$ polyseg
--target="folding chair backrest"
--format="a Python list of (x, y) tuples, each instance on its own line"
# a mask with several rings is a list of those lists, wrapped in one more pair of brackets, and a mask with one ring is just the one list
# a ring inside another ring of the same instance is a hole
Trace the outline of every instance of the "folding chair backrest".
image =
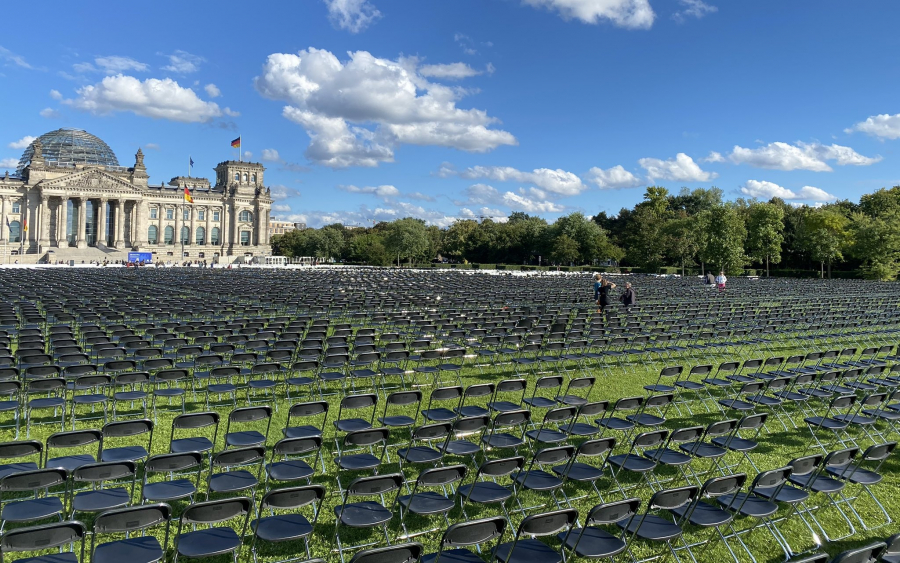
[(325, 486), (314, 484), (310, 485), (271, 490), (264, 495), (259, 505), (260, 511), (272, 509), (281, 510), (290, 510), (299, 508), (322, 500), (326, 495)]
[(164, 473), (184, 471), (188, 469), (201, 468), (203, 458), (201, 453), (197, 452), (182, 453), (160, 454), (152, 456), (148, 459), (144, 465), (144, 469), (145, 473)]
[[(349, 563), (415, 563), (419, 561), (423, 551), (422, 545), (418, 543), (413, 542), (384, 547), (361, 550), (354, 554)], [(304, 563), (313, 563), (311, 560)]]
[(453, 422), (453, 432), (457, 434), (465, 434), (480, 431), (489, 426), (491, 420), (489, 416), (485, 415), (483, 416), (478, 416), (462, 418)]
[(743, 473), (714, 477), (707, 480), (702, 486), (699, 497), (712, 498), (734, 493), (740, 490), (744, 485), (747, 479), (747, 475)]
[(319, 450), (322, 444), (322, 438), (318, 436), (310, 437), (286, 438), (278, 441), (273, 447), (273, 456), (295, 456)]
[(207, 412), (180, 414), (173, 419), (172, 426), (173, 434), (176, 429), (185, 430), (202, 428), (217, 425), (219, 421), (219, 413), (212, 411)]
[(865, 546), (840, 553), (831, 560), (831, 563), (872, 563), (878, 561), (886, 547), (885, 542), (876, 542)]
[(171, 516), (172, 510), (169, 505), (161, 503), (143, 505), (105, 511), (95, 518), (93, 528), (94, 534), (121, 533), (139, 531), (167, 522)]
[(143, 420), (121, 421), (110, 422), (104, 425), (101, 431), (103, 435), (104, 440), (111, 438), (129, 437), (152, 432), (154, 425), (153, 421), (148, 419)]
[(762, 488), (769, 489), (774, 489), (782, 487), (792, 473), (793, 469), (790, 465), (782, 468), (765, 471), (758, 474), (754, 479), (751, 486), (751, 491)]
[(187, 507), (182, 514), (181, 521), (186, 524), (205, 524), (210, 525), (226, 521), (239, 516), (245, 516), (249, 514), (252, 506), (252, 500), (246, 497), (233, 498), (196, 503)]
[(386, 403), (389, 405), (397, 405), (402, 406), (415, 404), (421, 401), (422, 395), (421, 391), (416, 390), (412, 391), (399, 391), (391, 393), (387, 398)]
[(9, 492), (36, 491), (42, 489), (46, 489), (66, 483), (68, 474), (66, 470), (59, 468), (47, 468), (35, 470), (18, 472), (6, 476), (0, 479), (0, 492), (11, 491)]
[(560, 510), (538, 514), (532, 514), (525, 517), (521, 523), (517, 532), (517, 537), (524, 535), (533, 536), (531, 537), (554, 535), (568, 529), (573, 526), (578, 516), (578, 512), (576, 509), (569, 508)]
[(215, 467), (222, 467), (246, 465), (259, 462), (265, 457), (265, 447), (259, 446), (253, 447), (241, 448), (226, 450), (217, 453), (212, 456), (211, 465)]
[(567, 445), (542, 449), (535, 453), (532, 459), (532, 463), (541, 465), (556, 464), (563, 464), (569, 461), (573, 456), (575, 452), (575, 447)]
[(133, 477), (136, 473), (136, 464), (131, 461), (122, 461), (120, 462), (107, 462), (95, 463), (83, 465), (75, 469), (72, 474), (73, 481), (97, 483), (108, 481)]
[(658, 491), (652, 496), (648, 506), (648, 510), (652, 509), (673, 510), (686, 505), (693, 501), (699, 491), (698, 487), (693, 485), (679, 488)]
[(404, 478), (402, 474), (388, 474), (386, 475), (381, 475), (362, 477), (356, 479), (347, 487), (347, 496), (371, 496), (380, 495), (396, 491), (403, 486)]
[[(83, 540), (85, 536), (85, 526), (79, 522), (69, 521), (9, 530), (0, 537), (0, 554), (18, 552), (35, 552), (45, 549), (55, 548)], [(84, 561), (82, 556), (77, 560)]]
[(562, 407), (560, 408), (552, 409), (547, 412), (544, 417), (544, 425), (553, 424), (558, 424), (576, 417), (578, 410), (576, 407)]
[(812, 454), (814, 455), (805, 456), (791, 460), (789, 463), (792, 469), (791, 475), (801, 476), (808, 475), (816, 471), (820, 467), (824, 457), (822, 454)]
[(881, 461), (889, 457), (896, 447), (898, 442), (886, 442), (888, 443), (875, 444), (867, 448), (861, 456), (861, 461)]
[(288, 426), (290, 426), (290, 418), (300, 418), (311, 417), (321, 415), (327, 415), (329, 404), (325, 401), (316, 401), (312, 402), (300, 403), (291, 406), (288, 412)]
[(451, 433), (453, 426), (449, 423), (436, 423), (434, 424), (424, 425), (417, 428), (413, 431), (412, 436), (413, 440), (431, 441), (445, 438)]
[(460, 464), (451, 466), (430, 468), (421, 472), (417, 478), (417, 481), (420, 486), (431, 487), (443, 486), (462, 481), (467, 473), (467, 466)]
[(497, 477), (509, 475), (515, 471), (520, 470), (524, 467), (525, 461), (524, 457), (518, 456), (514, 457), (486, 461), (480, 466), (478, 471), (479, 475), (485, 475), (491, 477)]
[(823, 467), (827, 467), (836, 468), (843, 467), (850, 463), (856, 456), (859, 452), (859, 447), (852, 447), (834, 451), (827, 454), (823, 462)]
[(626, 500), (600, 504), (592, 508), (587, 518), (586, 525), (601, 525), (610, 524), (634, 517), (639, 509), (642, 500), (636, 498), (626, 499)]
[(374, 429), (368, 429), (350, 432), (345, 436), (343, 441), (346, 446), (352, 446), (365, 447), (380, 443), (386, 443), (389, 437), (389, 430), (386, 428), (376, 428)]
[(24, 440), (22, 441), (17, 441), (0, 443), (0, 460), (5, 459), (16, 459), (36, 455), (40, 458), (43, 451), (43, 445), (38, 440)]
[(515, 411), (501, 412), (494, 418), (492, 426), (494, 428), (505, 428), (515, 426), (519, 426), (530, 421), (530, 411), (526, 410), (517, 410)]
[(501, 538), (507, 526), (507, 520), (503, 517), (496, 516), (482, 519), (457, 523), (452, 525), (445, 530), (440, 543), (440, 550), (453, 549), (482, 544)]

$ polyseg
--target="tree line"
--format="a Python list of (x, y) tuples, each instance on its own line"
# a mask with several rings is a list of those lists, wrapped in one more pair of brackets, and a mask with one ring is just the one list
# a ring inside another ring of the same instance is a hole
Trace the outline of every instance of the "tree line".
[(767, 273), (774, 267), (791, 270), (819, 270), (825, 278), (835, 269), (872, 279), (895, 280), (900, 272), (900, 186), (863, 195), (858, 204), (845, 200), (816, 207), (792, 205), (776, 197), (768, 201), (740, 199), (724, 202), (722, 189), (682, 189), (676, 196), (663, 187), (648, 186), (642, 201), (632, 208), (622, 208), (616, 216), (601, 212), (591, 218), (577, 211), (551, 222), (522, 212), (513, 212), (505, 222), (486, 219), (480, 221), (459, 219), (447, 228), (426, 225), (421, 219), (409, 218), (379, 223), (370, 228), (348, 228), (336, 223), (317, 229), (296, 230), (272, 237), (273, 253), (286, 256), (308, 256), (384, 266), (392, 264), (429, 262), (439, 259), (462, 263), (550, 265), (594, 265), (615, 263), (620, 266), (653, 271), (672, 266), (684, 273), (689, 269), (723, 270), (730, 274), (740, 274), (749, 266)]

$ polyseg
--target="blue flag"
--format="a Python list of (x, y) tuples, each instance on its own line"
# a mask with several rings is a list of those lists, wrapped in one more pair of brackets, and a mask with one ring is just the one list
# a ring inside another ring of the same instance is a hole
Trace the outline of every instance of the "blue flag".
[(190, 156), (189, 158), (189, 165), (192, 167), (194, 164), (194, 162)]

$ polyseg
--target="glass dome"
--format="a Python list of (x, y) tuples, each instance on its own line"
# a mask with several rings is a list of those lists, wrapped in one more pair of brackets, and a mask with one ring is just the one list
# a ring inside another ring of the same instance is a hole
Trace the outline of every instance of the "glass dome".
[[(48, 164), (69, 167), (79, 164), (85, 164), (118, 167), (119, 163), (115, 154), (107, 144), (96, 136), (79, 129), (63, 128), (46, 133), (39, 137), (42, 147), (42, 156)], [(19, 175), (29, 163), (34, 153), (33, 142), (25, 150), (18, 164), (17, 171)]]

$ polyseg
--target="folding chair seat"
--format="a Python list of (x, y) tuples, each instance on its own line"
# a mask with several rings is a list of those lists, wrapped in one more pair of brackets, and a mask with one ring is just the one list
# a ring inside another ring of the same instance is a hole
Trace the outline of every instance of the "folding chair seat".
[[(43, 453), (43, 446), (40, 441), (32, 440), (27, 440), (23, 441), (17, 441), (0, 443), (0, 460), (17, 460), (10, 463), (6, 463), (0, 464), (0, 478), (17, 472), (37, 470), (42, 461)], [(24, 461), (23, 458), (27, 458), (32, 456), (37, 456), (36, 461)]]
[[(111, 422), (104, 425), (101, 430), (102, 436), (99, 460), (104, 462), (119, 461), (129, 461), (138, 462), (147, 458), (151, 448), (154, 425), (153, 421), (146, 419), (140, 420)], [(134, 437), (146, 437), (146, 442), (141, 444), (131, 444), (119, 446), (115, 446), (116, 442), (123, 441), (134, 442)]]
[(488, 403), (493, 396), (497, 387), (492, 383), (485, 383), (481, 384), (474, 384), (466, 387), (463, 393), (458, 406), (453, 409), (456, 415), (460, 417), (490, 416), (491, 410), (487, 408), (487, 404), (483, 406), (479, 404), (473, 404), (468, 401), (472, 400), (477, 401), (487, 397)]
[(854, 549), (843, 551), (830, 560), (830, 563), (868, 563), (878, 561), (890, 561), (882, 555), (885, 553), (886, 546), (885, 542), (874, 542), (864, 546)]
[[(276, 374), (280, 373), (283, 369), (280, 363), (270, 362), (252, 365), (246, 381), (247, 397), (247, 405), (260, 404), (274, 404), (277, 411), (276, 390), (280, 379)], [(262, 398), (257, 398), (258, 395), (262, 395)]]
[(735, 410), (741, 412), (751, 412), (755, 410), (755, 404), (742, 398), (754, 397), (760, 395), (765, 386), (764, 383), (755, 380), (752, 382), (742, 384), (737, 393), (733, 397), (725, 399), (721, 399), (717, 402), (728, 409)]
[[(897, 441), (871, 445), (862, 454), (857, 462), (851, 462), (842, 466), (836, 463), (824, 464), (825, 471), (831, 476), (838, 479), (848, 485), (855, 485), (869, 496), (881, 512), (883, 517), (882, 523), (875, 525), (868, 525), (862, 516), (869, 511), (856, 510), (855, 505), (858, 495), (846, 503), (848, 507), (866, 530), (876, 529), (888, 525), (892, 522), (892, 518), (872, 490), (872, 487), (878, 484), (884, 479), (880, 471), (883, 464), (897, 446)], [(847, 500), (846, 496), (842, 495), (842, 499)]]
[[(639, 411), (636, 413), (625, 416), (626, 420), (644, 428), (655, 428), (663, 425), (667, 422), (665, 417), (669, 408), (674, 403), (674, 394), (670, 394), (655, 395), (649, 396), (643, 403)], [(649, 413), (648, 409), (653, 409), (656, 414)]]
[(189, 372), (184, 369), (162, 369), (154, 374), (152, 381), (152, 406), (155, 419), (158, 408), (158, 399), (166, 399), (170, 407), (173, 399), (180, 399), (181, 405), (180, 412), (185, 413), (185, 400), (186, 390), (180, 385), (189, 378)]
[(555, 398), (556, 402), (563, 405), (581, 407), (588, 403), (588, 398), (597, 379), (593, 376), (583, 377), (570, 379), (564, 391)]
[[(71, 487), (72, 491), (70, 512), (72, 518), (77, 513), (98, 513), (128, 506), (132, 500), (136, 478), (136, 466), (134, 462), (129, 461), (88, 464), (82, 465), (73, 471), (71, 475)], [(84, 490), (75, 490), (79, 483), (87, 484), (88, 488)]]
[[(375, 418), (378, 395), (373, 393), (368, 394), (350, 395), (341, 398), (337, 419), (333, 423), (336, 430), (340, 432), (350, 432), (369, 429), (371, 428)], [(344, 410), (352, 411), (371, 409), (371, 413), (367, 420), (361, 417), (348, 418), (344, 418)]]
[(213, 494), (232, 494), (247, 491), (250, 497), (254, 497), (256, 488), (259, 482), (261, 466), (265, 458), (265, 447), (261, 446), (230, 449), (219, 452), (212, 455), (207, 481), (207, 499)]
[(565, 406), (547, 411), (540, 426), (532, 429), (525, 432), (525, 437), (529, 439), (532, 446), (535, 444), (557, 444), (565, 441), (569, 438), (569, 434), (564, 429), (575, 420), (578, 412), (577, 407)]
[[(395, 492), (397, 497), (405, 479), (401, 474), (390, 474), (358, 478), (346, 488), (342, 496), (342, 503), (334, 507), (335, 521), (335, 537), (340, 557), (343, 563), (345, 550), (373, 545), (378, 542), (347, 547), (342, 544), (340, 532), (343, 527), (347, 527), (359, 529), (382, 527), (386, 543), (390, 543), (387, 526), (393, 517), (393, 512), (386, 507), (385, 496)], [(372, 501), (348, 502), (354, 497), (379, 497), (382, 502)]]
[[(324, 473), (325, 469), (324, 462), (321, 458), (321, 450), (322, 440), (321, 436), (307, 436), (309, 437), (287, 438), (280, 440), (274, 445), (270, 462), (265, 467), (267, 479), (282, 482), (291, 482), (305, 479), (310, 484), (310, 478), (315, 472), (314, 466), (317, 460), (321, 461)], [(312, 466), (308, 464), (303, 458), (313, 455)]]
[[(167, 540), (169, 529), (169, 521), (171, 514), (171, 508), (165, 504), (148, 505), (110, 510), (98, 515), (94, 522), (91, 545), (92, 563), (119, 563), (126, 561), (137, 563), (153, 563), (163, 560), (165, 555), (165, 539), (162, 545), (152, 532), (155, 528)], [(119, 536), (125, 534), (124, 538), (97, 544), (99, 538), (108, 535)]]
[[(86, 563), (84, 543), (85, 531), (84, 525), (79, 522), (59, 522), (10, 530), (0, 536), (0, 555), (5, 560), (14, 563)], [(31, 552), (31, 557), (14, 559), (6, 557), (20, 552)], [(44, 550), (55, 550), (41, 555), (35, 554)], [(63, 551), (64, 546), (70, 546), (71, 551)], [(80, 548), (75, 552), (76, 543), (80, 544)]]
[(626, 550), (627, 546), (623, 538), (612, 534), (605, 530), (600, 526), (608, 526), (620, 521), (630, 519), (636, 515), (640, 505), (640, 499), (632, 498), (626, 500), (597, 505), (593, 507), (586, 518), (584, 527), (572, 529), (567, 533), (560, 533), (557, 538), (564, 543), (564, 548), (576, 556), (590, 559), (612, 559)]
[(317, 359), (303, 359), (292, 364), (289, 370), (285, 372), (285, 393), (288, 400), (292, 399), (291, 392), (294, 391), (316, 387), (321, 394), (321, 389), (318, 388), (318, 382), (317, 375), (319, 368), (319, 363)]
[[(237, 497), (192, 504), (185, 509), (180, 518), (174, 544), (175, 562), (181, 557), (194, 558), (205, 558), (232, 554), (236, 563), (243, 541), (252, 507), (252, 500), (245, 497)], [(238, 530), (231, 526), (221, 525), (229, 521), (235, 521)], [(198, 530), (197, 526), (206, 526)], [(189, 526), (192, 531), (185, 531)]]
[[(11, 524), (21, 524), (39, 521), (56, 516), (61, 520), (65, 509), (66, 486), (68, 477), (67, 471), (59, 468), (46, 468), (37, 470), (16, 472), (0, 478), (0, 530)], [(63, 489), (60, 493), (51, 493), (50, 488)], [(22, 493), (29, 493), (29, 498), (22, 498)]]
[(25, 379), (22, 399), (24, 403), (24, 409), (26, 424), (26, 437), (30, 435), (30, 428), (32, 424), (32, 412), (37, 411), (52, 410), (60, 415), (60, 430), (64, 430), (65, 424), (67, 402), (65, 397), (66, 381), (60, 377), (51, 377), (43, 379)]
[(483, 446), (489, 449), (517, 449), (525, 443), (524, 437), (525, 429), (530, 421), (531, 415), (530, 411), (524, 410), (501, 412), (494, 417), (490, 425), (485, 431), (481, 439)]
[(446, 442), (452, 431), (452, 425), (446, 422), (426, 425), (416, 428), (411, 432), (409, 444), (397, 451), (401, 469), (404, 462), (410, 464), (436, 464), (440, 462), (444, 452), (426, 444)]
[[(454, 484), (462, 482), (468, 470), (465, 465), (454, 465), (445, 467), (437, 467), (426, 469), (420, 472), (416, 479), (410, 494), (399, 496), (397, 500), (400, 514), (400, 523), (406, 539), (419, 535), (436, 531), (436, 529), (417, 531), (413, 534), (409, 532), (406, 523), (407, 515), (414, 515), (426, 518), (438, 515), (443, 516), (446, 523), (450, 524), (447, 514), (454, 508), (455, 504), (451, 494), (446, 494), (449, 486), (451, 491)], [(438, 487), (442, 492), (437, 492)]]
[[(46, 442), (44, 467), (63, 469), (70, 473), (79, 467), (97, 462), (100, 455), (100, 450), (103, 436), (101, 431), (92, 429), (54, 433), (48, 437)], [(53, 450), (64, 449), (68, 450), (67, 455), (51, 457)]]
[(489, 416), (476, 416), (457, 419), (452, 422), (452, 428), (451, 432), (442, 448), (443, 452), (450, 455), (471, 457), (473, 462), (476, 455), (482, 451), (480, 444), (474, 443), (464, 438), (469, 436), (480, 435), (490, 424), (491, 420)]
[[(141, 493), (141, 501), (160, 502), (171, 502), (187, 498), (193, 501), (193, 497), (198, 489), (203, 457), (200, 452), (159, 454), (149, 457), (144, 465)], [(165, 479), (160, 481), (150, 481), (155, 475), (162, 475)]]
[(503, 413), (522, 409), (522, 404), (527, 387), (527, 381), (524, 379), (510, 379), (501, 381), (496, 385), (493, 396), (487, 406), (491, 411)]
[[(407, 428), (413, 426), (418, 417), (422, 396), (421, 391), (416, 390), (412, 391), (396, 391), (387, 396), (382, 416), (377, 419), (382, 426), (390, 428)], [(414, 404), (416, 412), (411, 416), (408, 414), (389, 414), (389, 410), (411, 413)]]
[(616, 523), (623, 531), (625, 536), (630, 535), (632, 541), (636, 538), (652, 543), (664, 543), (671, 553), (677, 558), (672, 542), (681, 538), (683, 531), (679, 524), (662, 516), (661, 513), (671, 513), (682, 507), (692, 505), (699, 492), (698, 486), (688, 486), (679, 488), (658, 491), (652, 496), (643, 513), (635, 514)]
[[(178, 415), (173, 419), (169, 442), (169, 451), (173, 453), (198, 452), (211, 454), (217, 440), (219, 420), (219, 414), (213, 411), (208, 412), (190, 413)], [(198, 430), (212, 428), (212, 435), (197, 435)], [(176, 438), (176, 431), (187, 431), (192, 435)]]
[[(309, 539), (316, 526), (326, 492), (322, 485), (309, 485), (268, 491), (263, 497), (257, 511), (258, 517), (249, 524), (253, 532), (251, 551), (255, 562), (258, 561), (258, 547), (262, 544), (282, 544), (304, 540), (307, 558), (311, 557)], [(307, 506), (312, 507), (312, 521), (299, 511)], [(269, 516), (263, 516), (265, 511), (269, 512)]]
[[(523, 469), (525, 462), (524, 457), (518, 456), (509, 458), (488, 460), (481, 464), (472, 483), (460, 486), (457, 490), (457, 496), (465, 519), (469, 519), (464, 506), (469, 503), (474, 503), (480, 505), (490, 505), (499, 504), (502, 510), (507, 513), (506, 502), (514, 496), (515, 488), (512, 484), (512, 479)], [(504, 486), (497, 482), (502, 477), (507, 477), (511, 482), (511, 487)]]
[(635, 423), (627, 418), (619, 418), (613, 415), (623, 412), (636, 412), (640, 410), (644, 403), (644, 397), (640, 396), (628, 397), (618, 399), (611, 409), (607, 409), (605, 417), (595, 420), (604, 433), (608, 430), (624, 432), (626, 435), (635, 428)]
[(528, 515), (522, 521), (514, 537), (513, 541), (499, 544), (492, 552), (494, 560), (506, 563), (563, 563), (566, 557), (558, 550), (535, 538), (560, 535), (560, 542), (565, 543), (566, 536), (570, 535), (578, 517), (577, 510), (569, 508), (545, 513)]
[(435, 405), (435, 403), (448, 403), (455, 404), (454, 408), (458, 408), (461, 402), (463, 395), (463, 387), (451, 387), (434, 389), (431, 393), (426, 408), (420, 412), (426, 420), (434, 422), (444, 422), (454, 420), (460, 416), (452, 409)]
[(668, 394), (673, 393), (677, 390), (674, 385), (674, 381), (670, 384), (662, 382), (671, 380), (671, 378), (679, 378), (683, 372), (683, 366), (674, 366), (670, 367), (666, 367), (662, 369), (655, 384), (644, 386), (645, 390), (651, 393), (660, 394)]
[[(225, 448), (237, 448), (258, 446), (266, 443), (271, 425), (272, 407), (267, 406), (243, 407), (232, 410), (229, 414), (226, 427), (225, 438)], [(262, 423), (266, 424), (264, 432), (260, 432)], [(239, 429), (233, 430), (232, 425), (236, 425)]]
[[(514, 485), (517, 493), (523, 490), (532, 491), (540, 495), (549, 494), (559, 509), (560, 503), (556, 496), (556, 491), (562, 488), (564, 481), (558, 473), (546, 471), (556, 465), (567, 465), (575, 454), (575, 448), (571, 446), (559, 446), (542, 449), (535, 453), (528, 464), (528, 468), (513, 475)], [(520, 506), (520, 511), (525, 512), (540, 507), (546, 506), (546, 502), (540, 505), (526, 508)], [(518, 494), (515, 495), (518, 501)]]
[[(826, 411), (821, 415), (806, 417), (804, 420), (811, 434), (812, 439), (818, 447), (827, 450), (830, 444), (842, 440), (843, 435), (851, 424), (846, 421), (834, 417), (843, 413), (838, 412), (842, 410), (848, 411), (852, 409), (856, 403), (857, 398), (856, 395), (841, 395), (831, 400)], [(816, 431), (826, 430), (832, 434), (834, 439), (830, 442), (822, 443), (818, 436)]]
[[(337, 456), (334, 461), (338, 468), (337, 480), (339, 488), (341, 488), (341, 477), (344, 472), (374, 471), (383, 463), (385, 456), (389, 439), (389, 430), (385, 428), (372, 428), (347, 433), (338, 445)], [(369, 450), (362, 453), (348, 453), (355, 450)]]
[[(699, 528), (711, 529), (723, 542), (726, 548), (736, 561), (740, 561), (723, 535), (720, 528), (731, 524), (734, 515), (719, 505), (703, 501), (716, 499), (723, 496), (736, 494), (744, 487), (747, 477), (744, 473), (709, 478), (703, 485), (692, 503), (688, 505), (682, 505), (670, 511), (677, 517), (676, 524), (683, 526), (687, 523)], [(694, 560), (698, 558), (690, 549), (704, 544), (702, 555), (713, 540), (712, 536), (706, 541), (684, 546)]]
[(900, 534), (895, 534), (885, 539), (886, 547), (882, 554), (880, 560), (884, 563), (900, 563)]

